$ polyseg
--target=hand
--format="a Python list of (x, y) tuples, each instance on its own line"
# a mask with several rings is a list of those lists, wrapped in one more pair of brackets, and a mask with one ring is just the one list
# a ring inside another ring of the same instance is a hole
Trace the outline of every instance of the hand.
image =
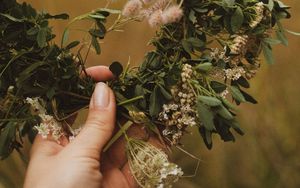
[[(115, 124), (115, 119), (116, 107), (114, 95), (111, 89), (103, 83), (98, 83), (96, 87), (90, 102), (89, 113), (85, 125), (80, 133), (72, 142), (68, 143), (67, 139), (63, 138), (61, 145), (50, 139), (44, 139), (38, 135), (35, 140), (32, 148), (30, 161), (25, 180), (24, 188), (48, 188), (53, 187), (58, 188), (107, 187), (118, 188), (137, 187), (136, 183), (130, 173), (125, 154), (123, 139), (118, 140), (106, 154), (101, 153), (103, 148), (110, 138), (113, 132)], [(95, 80), (100, 81), (111, 79), (114, 75), (105, 67), (104, 66), (93, 67), (87, 70), (88, 74), (92, 76)], [(139, 129), (131, 129), (139, 134), (141, 134)]]

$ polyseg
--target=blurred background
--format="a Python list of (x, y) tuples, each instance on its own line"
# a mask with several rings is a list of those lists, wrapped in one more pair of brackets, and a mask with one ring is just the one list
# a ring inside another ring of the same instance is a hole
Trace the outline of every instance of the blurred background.
[[(195, 188), (201, 187), (210, 188), (230, 188), (240, 187), (245, 188), (276, 187), (293, 188), (300, 187), (300, 82), (300, 37), (287, 34), (289, 41), (289, 47), (279, 45), (274, 48), (276, 64), (271, 66), (264, 63), (256, 78), (251, 81), (252, 88), (248, 90), (260, 102), (256, 105), (244, 104), (240, 107), (239, 118), (242, 126), (246, 133), (244, 137), (238, 136), (236, 143), (223, 143), (219, 137), (214, 137), (214, 146), (211, 151), (207, 151), (196, 129), (185, 141), (184, 149), (201, 159), (199, 169), (194, 178), (183, 178), (174, 187)], [(89, 55), (89, 66), (103, 64), (107, 65), (116, 60), (125, 63), (131, 58), (132, 64), (139, 64), (142, 60), (144, 55), (151, 47), (146, 44), (156, 32), (143, 22), (139, 24), (130, 24), (124, 27), (124, 32), (110, 33), (103, 42), (101, 56)], [(43, 10), (53, 14), (67, 12), (72, 17), (82, 14), (98, 7), (103, 7), (107, 2), (103, 0), (25, 0), (39, 10)], [(22, 187), (25, 172), (26, 164), (16, 152), (11, 157), (4, 161), (0, 161), (0, 188), (15, 188)], [(281, 0), (291, 6), (292, 18), (283, 23), (286, 28), (295, 31), (300, 31), (300, 2), (291, 0)], [(182, 166), (187, 175), (193, 174), (197, 162), (182, 152), (174, 150), (174, 160)], [(52, 21), (54, 33), (58, 33), (57, 42), (60, 41), (62, 31), (66, 25), (67, 21)], [(80, 39), (85, 35), (78, 31), (73, 31), (71, 35), (72, 39)], [(119, 9), (124, 0), (113, 3), (110, 7)], [(25, 159), (28, 159), (29, 144), (24, 147)], [(84, 23), (73, 27), (90, 27)]]

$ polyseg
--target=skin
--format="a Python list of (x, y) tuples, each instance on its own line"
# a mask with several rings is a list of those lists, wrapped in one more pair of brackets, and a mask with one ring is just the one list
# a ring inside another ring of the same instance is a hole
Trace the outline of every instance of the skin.
[[(113, 92), (105, 83), (98, 82), (90, 102), (89, 113), (85, 124), (81, 132), (70, 144), (67, 138), (62, 138), (60, 145), (50, 138), (42, 140), (41, 136), (37, 136), (32, 147), (29, 166), (27, 170), (24, 186), (26, 188), (80, 188), (84, 187), (93, 188), (99, 187), (110, 188), (133, 188), (138, 186), (130, 172), (125, 153), (125, 142), (123, 137), (116, 141), (106, 153), (101, 152), (115, 131), (115, 121), (116, 107), (115, 98)], [(101, 66), (98, 66), (87, 69), (88, 74), (92, 76), (97, 81), (105, 81), (114, 77), (107, 67)], [(130, 129), (128, 134), (137, 138), (145, 138), (145, 132), (141, 126), (135, 125)], [(161, 148), (161, 145), (156, 137), (150, 137), (149, 142)]]

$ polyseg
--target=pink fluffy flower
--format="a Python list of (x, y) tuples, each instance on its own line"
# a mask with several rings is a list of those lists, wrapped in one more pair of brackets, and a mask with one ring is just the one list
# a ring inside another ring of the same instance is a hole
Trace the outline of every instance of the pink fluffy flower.
[(143, 5), (141, 1), (139, 0), (129, 0), (125, 5), (122, 12), (123, 16), (129, 17), (132, 16), (139, 14), (141, 10)]
[(178, 6), (174, 5), (175, 6), (172, 6), (166, 9), (162, 14), (162, 20), (163, 24), (165, 24), (177, 22), (182, 18), (183, 14), (183, 10)]
[(162, 10), (157, 10), (151, 14), (148, 20), (150, 26), (153, 27), (157, 26), (162, 25), (163, 22), (162, 18), (162, 14), (163, 14)]

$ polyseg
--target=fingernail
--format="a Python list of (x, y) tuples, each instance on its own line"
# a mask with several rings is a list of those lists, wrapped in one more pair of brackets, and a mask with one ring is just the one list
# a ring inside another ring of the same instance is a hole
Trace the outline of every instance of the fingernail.
[(109, 94), (109, 89), (107, 85), (103, 83), (97, 83), (93, 96), (93, 99), (94, 107), (99, 108), (104, 108), (108, 106), (109, 104), (110, 97)]

